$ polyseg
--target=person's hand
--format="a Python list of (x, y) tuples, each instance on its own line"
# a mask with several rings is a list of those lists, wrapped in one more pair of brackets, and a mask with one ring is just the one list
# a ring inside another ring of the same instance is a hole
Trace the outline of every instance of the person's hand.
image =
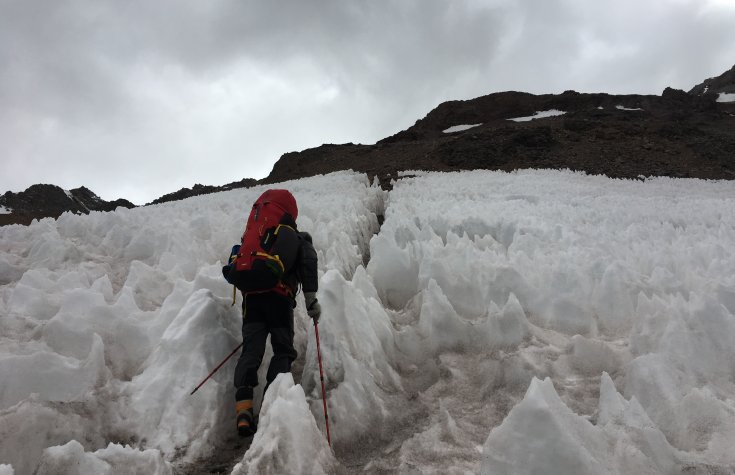
[(234, 283), (230, 279), (230, 274), (234, 266), (235, 260), (237, 259), (240, 248), (240, 245), (234, 245), (231, 250), (230, 255), (225, 266), (222, 267), (222, 272), (223, 276), (227, 282), (231, 284)]
[(316, 292), (305, 292), (304, 294), (307, 313), (310, 318), (314, 321), (314, 324), (318, 323), (321, 313), (321, 307), (316, 297)]

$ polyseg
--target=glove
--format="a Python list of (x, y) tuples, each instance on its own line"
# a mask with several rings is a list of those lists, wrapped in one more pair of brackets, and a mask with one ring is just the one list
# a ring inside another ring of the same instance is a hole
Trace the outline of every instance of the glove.
[(315, 324), (318, 323), (321, 313), (321, 307), (316, 297), (316, 292), (305, 292), (304, 294), (307, 313), (309, 317), (313, 320)]
[(231, 284), (230, 278), (229, 275), (232, 268), (230, 265), (226, 265), (222, 267), (222, 272), (223, 276), (228, 283)]
[(231, 250), (230, 256), (228, 260), (228, 265), (230, 265), (234, 264), (235, 260), (236, 260), (240, 250), (241, 246), (239, 245), (234, 245)]
[(222, 267), (222, 273), (225, 279), (228, 283), (233, 284), (229, 276), (240, 249), (240, 245), (233, 245), (228, 261), (228, 264)]

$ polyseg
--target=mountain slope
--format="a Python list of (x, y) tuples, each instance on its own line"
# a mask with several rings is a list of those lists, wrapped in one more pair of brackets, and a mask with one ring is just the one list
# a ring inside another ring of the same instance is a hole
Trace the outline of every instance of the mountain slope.
[[(416, 169), (442, 171), (482, 169), (506, 171), (531, 168), (568, 169), (621, 178), (656, 176), (687, 177), (710, 179), (735, 179), (735, 101), (735, 71), (735, 67), (717, 77), (708, 79), (687, 92), (666, 88), (661, 95), (636, 95), (582, 94), (572, 91), (556, 94), (536, 95), (520, 92), (501, 92), (463, 101), (450, 101), (441, 104), (409, 128), (372, 145), (332, 144), (284, 154), (265, 180), (246, 179), (221, 186), (196, 185), (166, 194), (149, 204), (157, 204), (220, 191), (277, 182), (350, 169), (367, 173), (370, 178), (378, 176), (386, 188), (399, 171)], [(87, 210), (107, 210), (119, 206), (131, 207), (131, 203), (121, 199), (109, 204), (83, 198), (89, 193), (72, 190), (72, 198), (63, 195), (60, 188), (39, 184), (22, 193), (0, 196), (0, 225), (15, 223), (27, 224), (34, 218), (57, 217), (64, 211), (83, 213)]]
[(131, 208), (135, 206), (124, 198), (109, 202), (103, 200), (86, 187), (81, 187), (67, 191), (55, 185), (39, 184), (30, 187), (24, 191), (19, 193), (7, 192), (0, 197), (0, 209), (5, 209), (4, 213), (0, 214), (0, 225), (9, 224), (29, 224), (34, 219), (41, 219), (47, 217), (56, 218), (65, 212), (71, 212), (77, 214), (87, 214), (92, 211), (112, 211), (118, 207)]
[(719, 76), (707, 79), (690, 90), (689, 94), (700, 96), (709, 93), (709, 94), (728, 93), (735, 93), (735, 66)]
[[(266, 181), (274, 182), (293, 177), (324, 173), (348, 167), (387, 179), (394, 177), (398, 171), (414, 169), (445, 171), (477, 169), (510, 170), (529, 168), (569, 169), (616, 177), (660, 176), (735, 179), (735, 119), (732, 104), (716, 102), (717, 95), (710, 94), (699, 96), (668, 88), (660, 96), (583, 94), (570, 91), (557, 95), (535, 95), (517, 92), (501, 92), (465, 101), (452, 101), (441, 104), (413, 126), (373, 145), (328, 145), (283, 155)], [(511, 119), (529, 119), (537, 112), (556, 111), (557, 115), (519, 121)]]

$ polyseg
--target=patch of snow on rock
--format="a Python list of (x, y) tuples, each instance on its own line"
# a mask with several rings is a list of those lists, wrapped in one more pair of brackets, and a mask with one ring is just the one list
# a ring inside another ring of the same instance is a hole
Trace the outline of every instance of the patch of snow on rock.
[(470, 124), (458, 125), (450, 127), (444, 130), (443, 129), (443, 133), (451, 133), (463, 131), (482, 125), (482, 123), (478, 123), (480, 124)]
[(616, 105), (616, 109), (626, 111), (641, 111), (644, 109), (640, 108), (628, 108), (622, 105)]
[(521, 117), (513, 118), (507, 120), (518, 122), (523, 122), (538, 119), (550, 117), (558, 116), (566, 114), (566, 111), (562, 111), (554, 109), (543, 111), (538, 111), (532, 116)]
[(718, 97), (716, 101), (722, 103), (724, 103), (735, 102), (735, 93), (719, 93)]

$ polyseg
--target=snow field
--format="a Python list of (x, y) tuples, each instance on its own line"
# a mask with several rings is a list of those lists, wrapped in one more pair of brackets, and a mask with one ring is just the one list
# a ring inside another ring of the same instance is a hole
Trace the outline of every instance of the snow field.
[[(299, 229), (311, 232), (319, 255), (322, 316), (319, 326), (335, 457), (326, 444), (314, 331), (298, 298), (295, 341), (304, 369), (278, 378), (263, 402), (259, 432), (233, 473), (595, 473), (727, 473), (735, 470), (731, 449), (735, 436), (735, 191), (731, 183), (658, 178), (641, 181), (613, 180), (564, 171), (478, 172), (405, 174), (387, 198), (362, 175), (344, 172), (281, 184), (293, 192), (300, 206)], [(232, 361), (192, 397), (188, 392), (240, 342), (240, 315), (219, 269), (231, 245), (238, 241), (251, 203), (264, 187), (208, 195), (154, 207), (45, 220), (28, 227), (0, 227), (0, 473), (114, 473), (122, 466), (148, 473), (171, 473), (171, 461), (186, 462), (211, 453), (233, 430)], [(377, 217), (387, 217), (378, 235)]]
[[(267, 187), (258, 187), (202, 196), (150, 207), (81, 216), (64, 214), (56, 221), (47, 218), (28, 227), (14, 226), (0, 228), (0, 427), (0, 462), (20, 473), (30, 473), (40, 466), (47, 473), (62, 473), (74, 466), (88, 467), (77, 473), (113, 473), (117, 464), (148, 467), (146, 473), (169, 473), (171, 460), (190, 461), (211, 452), (234, 428), (234, 410), (231, 378), (235, 363), (228, 364), (193, 396), (188, 393), (240, 342), (240, 300), (232, 307), (232, 289), (222, 278), (220, 268), (231, 246), (239, 241), (251, 204)], [(320, 272), (349, 278), (362, 262), (369, 238), (377, 229), (377, 214), (382, 213), (383, 192), (363, 175), (345, 172), (279, 184), (292, 192), (300, 205), (299, 228), (312, 234), (319, 257)], [(302, 299), (297, 309), (296, 346), (303, 354), (309, 341)]]
[[(377, 419), (404, 421), (401, 405), (390, 417), (381, 414), (398, 387), (405, 398), (424, 408), (425, 419), (413, 420), (413, 436), (385, 444), (369, 465), (368, 469), (446, 473), (467, 471), (489, 473), (660, 473), (703, 464), (733, 469), (735, 462), (728, 448), (735, 439), (735, 370), (735, 321), (733, 303), (735, 259), (735, 191), (731, 183), (665, 179), (622, 181), (567, 172), (528, 171), (509, 174), (479, 171), (447, 174), (428, 173), (398, 181), (391, 193), (382, 230), (371, 242), (371, 260), (367, 272), (374, 287), (363, 292), (367, 300), (379, 297), (392, 324), (395, 348), (390, 348), (388, 335), (380, 337), (387, 361), (371, 362), (373, 378), (387, 374), (383, 367), (394, 367), (402, 385), (384, 386), (370, 394), (384, 403), (372, 406)], [(384, 326), (383, 312), (369, 313)], [(529, 447), (544, 448), (529, 456)]]

